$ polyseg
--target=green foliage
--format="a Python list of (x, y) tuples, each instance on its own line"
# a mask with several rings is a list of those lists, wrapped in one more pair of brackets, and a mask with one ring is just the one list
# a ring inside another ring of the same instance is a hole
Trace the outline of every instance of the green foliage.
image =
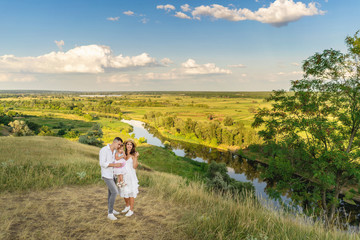
[(348, 55), (335, 50), (325, 50), (321, 53), (317, 53), (305, 60), (303, 66), (305, 79), (292, 81), (290, 90), (295, 94), (288, 94), (284, 91), (275, 91), (267, 100), (273, 104), (271, 109), (259, 109), (253, 123), (254, 127), (264, 126), (259, 133), (270, 147), (266, 155), (273, 158), (267, 171), (267, 176), (276, 178), (281, 181), (277, 186), (289, 187), (290, 183), (297, 186), (307, 186), (307, 184), (301, 184), (302, 178), (289, 178), (294, 169), (303, 176), (313, 181), (313, 192), (311, 196), (307, 195), (303, 191), (293, 192), (294, 199), (302, 195), (318, 202), (331, 220), (334, 216), (336, 207), (339, 202), (339, 195), (342, 188), (350, 184), (358, 184), (360, 177), (360, 165), (356, 161), (360, 156), (359, 142), (360, 116), (360, 70), (358, 48), (357, 44), (359, 40), (356, 32), (355, 37), (347, 37), (346, 41), (348, 45)]
[[(169, 131), (173, 131), (173, 134), (177, 133), (189, 140), (193, 140), (195, 141), (200, 140), (212, 145), (213, 146), (217, 146), (221, 144), (232, 146), (246, 147), (251, 144), (260, 143), (261, 141), (259, 137), (255, 131), (247, 128), (240, 122), (236, 122), (235, 128), (232, 129), (222, 126), (218, 120), (202, 122), (203, 121), (196, 121), (190, 118), (189, 117), (186, 121), (173, 115), (158, 113), (160, 112), (149, 112), (144, 115), (144, 119), (147, 119), (150, 124), (156, 128), (162, 127)], [(224, 123), (232, 126), (234, 122), (231, 117), (227, 117)]]
[(205, 175), (206, 179), (206, 185), (211, 189), (224, 193), (229, 192), (232, 194), (237, 194), (241, 193), (243, 194), (246, 192), (250, 192), (253, 194), (255, 189), (251, 182), (239, 182), (233, 179), (227, 174), (227, 170), (226, 165), (225, 163), (217, 163), (214, 161), (209, 164), (208, 169)]
[(56, 134), (47, 126), (46, 125), (42, 126), (39, 130), (39, 134), (37, 135), (42, 136), (53, 136)]
[(67, 138), (71, 138), (69, 139), (74, 138), (75, 138), (79, 137), (80, 133), (79, 135), (79, 131), (75, 130), (77, 131), (70, 130), (72, 131), (69, 131), (62, 137)]
[(139, 144), (144, 143), (148, 142), (146, 141), (148, 140), (144, 137), (140, 137), (138, 140), (138, 142)]
[(234, 122), (234, 121), (231, 117), (227, 116), (226, 116), (223, 123), (224, 123), (225, 126), (232, 126)]
[(79, 142), (85, 144), (101, 147), (103, 146), (103, 141), (100, 139), (103, 137), (103, 133), (100, 125), (98, 124), (97, 124), (93, 126), (90, 131), (88, 131), (86, 135), (81, 135), (79, 138)]

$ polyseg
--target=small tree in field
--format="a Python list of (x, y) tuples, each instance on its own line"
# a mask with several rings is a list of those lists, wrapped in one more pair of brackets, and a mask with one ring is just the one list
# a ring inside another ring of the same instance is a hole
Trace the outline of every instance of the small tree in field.
[[(359, 183), (360, 175), (360, 139), (359, 135), (360, 119), (360, 39), (357, 32), (354, 36), (348, 36), (345, 41), (349, 51), (345, 54), (332, 49), (315, 54), (303, 62), (304, 79), (292, 81), (290, 90), (294, 93), (287, 93), (283, 91), (275, 91), (267, 100), (272, 102), (272, 109), (260, 109), (255, 116), (253, 127), (265, 126), (259, 133), (269, 146), (273, 146), (272, 159), (267, 173), (268, 177), (276, 178), (279, 182), (278, 187), (289, 187), (300, 190), (293, 192), (293, 198), (297, 198), (297, 194), (308, 197), (324, 210), (329, 220), (333, 219), (339, 200), (339, 195), (343, 187)], [(300, 178), (293, 178), (292, 173), (297, 173), (312, 181), (312, 195), (299, 189), (305, 188), (307, 183)]]
[(85, 144), (101, 147), (102, 147), (103, 143), (104, 142), (100, 139), (103, 137), (103, 133), (100, 125), (99, 124), (95, 124), (91, 129), (92, 130), (88, 131), (86, 135), (81, 135), (79, 138), (79, 142)]
[(14, 121), (9, 123), (9, 125), (12, 129), (13, 136), (27, 136), (34, 135), (33, 131), (27, 126), (26, 122), (21, 120), (22, 121), (16, 120)]

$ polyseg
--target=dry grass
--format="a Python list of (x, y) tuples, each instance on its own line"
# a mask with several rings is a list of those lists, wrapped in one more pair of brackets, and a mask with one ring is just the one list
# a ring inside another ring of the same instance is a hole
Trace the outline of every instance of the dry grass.
[[(39, 191), (27, 193), (7, 193), (0, 195), (0, 207), (1, 211), (0, 224), (0, 239), (7, 239), (123, 239), (185, 239), (179, 223), (184, 210), (179, 206), (150, 194), (147, 188), (141, 188), (140, 193), (135, 203), (135, 212), (133, 216), (127, 217), (120, 215), (117, 221), (111, 221), (107, 219), (107, 189), (105, 184), (85, 187), (67, 187), (60, 189)], [(118, 197), (115, 204), (115, 209), (120, 210), (124, 207), (124, 203), (122, 199)]]

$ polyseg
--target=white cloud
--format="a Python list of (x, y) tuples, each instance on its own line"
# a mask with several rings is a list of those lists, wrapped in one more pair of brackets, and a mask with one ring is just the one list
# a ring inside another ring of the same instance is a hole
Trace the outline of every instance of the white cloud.
[(64, 41), (63, 40), (57, 41), (56, 40), (54, 41), (55, 43), (62, 52), (62, 46), (64, 46)]
[(190, 6), (188, 5), (190, 4), (185, 4), (181, 6), (182, 11), (187, 12), (191, 10)]
[(150, 20), (146, 18), (144, 18), (139, 21), (142, 22), (144, 24), (145, 24)]
[(159, 5), (155, 8), (159, 9), (163, 9), (168, 12), (172, 10), (175, 10), (175, 7), (173, 5), (167, 4), (165, 5)]
[(31, 82), (36, 81), (36, 78), (33, 76), (21, 74), (16, 74), (4, 73), (0, 73), (0, 82)]
[(295, 62), (294, 62), (292, 63), (291, 64), (291, 65), (296, 66), (300, 66), (300, 64)]
[(314, 2), (307, 4), (300, 2), (294, 2), (294, 0), (276, 0), (272, 3), (270, 3), (269, 7), (264, 7), (260, 8), (256, 11), (252, 11), (246, 8), (238, 8), (240, 9), (232, 8), (232, 9), (218, 4), (214, 4), (207, 6), (202, 5), (194, 8), (195, 9), (191, 12), (194, 19), (199, 19), (203, 16), (207, 16), (212, 17), (216, 19), (223, 19), (231, 21), (240, 21), (249, 20), (258, 21), (262, 23), (267, 23), (277, 27), (284, 26), (291, 22), (297, 21), (298, 20), (305, 16), (322, 15), (326, 12), (317, 8), (318, 4)]
[(228, 67), (235, 68), (246, 68), (246, 66), (242, 64), (236, 64), (234, 65), (228, 65)]
[(182, 66), (181, 71), (185, 74), (197, 75), (210, 74), (229, 74), (233, 73), (231, 71), (226, 69), (222, 69), (218, 67), (213, 63), (208, 63), (201, 65), (197, 64), (194, 59), (188, 59), (186, 62), (182, 63)]
[(129, 10), (130, 11), (126, 11), (122, 13), (129, 16), (135, 15), (134, 14), (134, 12)]
[(118, 17), (108, 17), (107, 20), (112, 21), (118, 21), (120, 17), (116, 16)]
[(182, 12), (175, 12), (177, 13), (173, 16), (184, 19), (191, 19), (191, 17), (190, 17), (184, 13)]
[(132, 56), (132, 57), (120, 55), (116, 56), (113, 55), (110, 47), (98, 45), (89, 45), (83, 46), (76, 47), (66, 52), (51, 52), (47, 54), (35, 57), (17, 57), (13, 55), (6, 55), (0, 56), (0, 72), (25, 72), (48, 73), (100, 73), (104, 72), (106, 68), (124, 69), (128, 68), (141, 67), (158, 66), (159, 64), (154, 58), (150, 57), (147, 53), (143, 53), (137, 56)]
[(168, 58), (164, 58), (160, 61), (163, 65), (167, 66), (173, 63), (174, 62), (170, 59)]

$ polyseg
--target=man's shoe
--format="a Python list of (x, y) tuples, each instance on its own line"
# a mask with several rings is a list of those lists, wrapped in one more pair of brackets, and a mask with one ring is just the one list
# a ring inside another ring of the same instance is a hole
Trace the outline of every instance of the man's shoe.
[(113, 210), (113, 214), (115, 215), (119, 215), (121, 213), (115, 210)]
[(128, 217), (132, 215), (133, 215), (134, 212), (131, 210), (129, 210), (125, 216)]
[(128, 212), (130, 210), (130, 206), (127, 206), (120, 212), (124, 213)]
[(108, 219), (113, 220), (117, 220), (117, 218), (113, 215), (115, 214), (108, 214)]

